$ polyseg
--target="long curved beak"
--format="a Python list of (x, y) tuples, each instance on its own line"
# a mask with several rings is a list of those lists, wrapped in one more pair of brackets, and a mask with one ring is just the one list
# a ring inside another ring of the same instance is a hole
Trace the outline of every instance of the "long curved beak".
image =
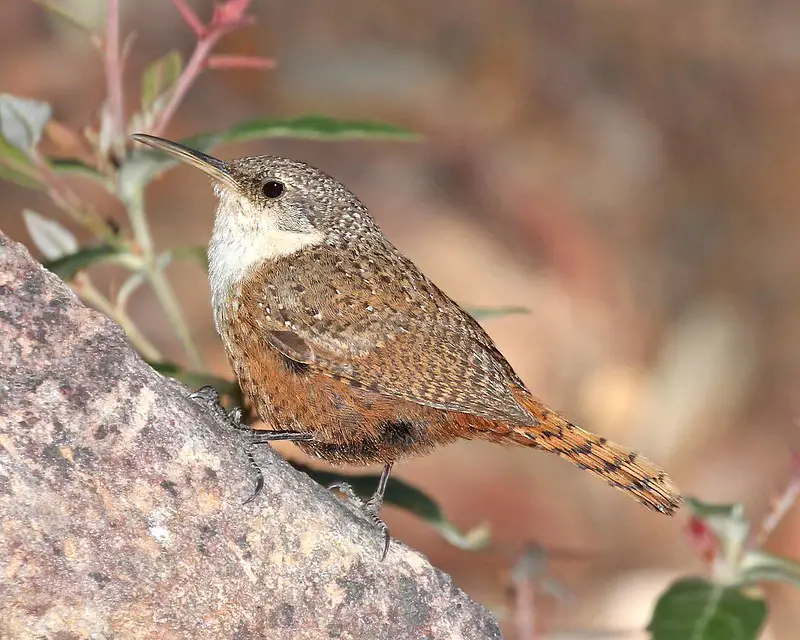
[(130, 136), (136, 141), (168, 154), (187, 164), (196, 168), (218, 181), (234, 189), (239, 188), (229, 171), (228, 164), (221, 160), (175, 142), (151, 135), (137, 133)]

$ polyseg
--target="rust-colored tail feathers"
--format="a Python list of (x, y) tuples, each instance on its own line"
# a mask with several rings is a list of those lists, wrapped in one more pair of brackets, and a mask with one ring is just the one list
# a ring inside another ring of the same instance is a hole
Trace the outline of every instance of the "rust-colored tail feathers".
[(680, 506), (682, 499), (678, 489), (664, 471), (639, 454), (625, 449), (601, 437), (583, 430), (574, 425), (533, 397), (527, 396), (517, 398), (538, 420), (539, 425), (532, 427), (508, 425), (510, 431), (504, 436), (518, 444), (552, 452), (603, 478), (611, 485), (629, 494), (650, 509), (670, 515)]

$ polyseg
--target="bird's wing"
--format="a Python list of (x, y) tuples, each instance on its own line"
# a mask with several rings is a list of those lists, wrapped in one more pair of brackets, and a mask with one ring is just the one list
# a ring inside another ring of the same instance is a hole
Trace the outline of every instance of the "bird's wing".
[(516, 401), (514, 394), (526, 389), (480, 325), (419, 272), (413, 263), (391, 250), (365, 257), (318, 247), (295, 254), (282, 265), (271, 265), (269, 272), (249, 279), (241, 291), (239, 309), (256, 316), (249, 319), (251, 326), (262, 327), (267, 343), (288, 358), (368, 391), (441, 409), (520, 424), (537, 424), (534, 417)]

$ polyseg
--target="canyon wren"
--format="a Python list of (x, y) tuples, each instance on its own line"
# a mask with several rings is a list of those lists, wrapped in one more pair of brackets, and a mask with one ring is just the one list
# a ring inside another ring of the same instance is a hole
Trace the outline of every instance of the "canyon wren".
[(361, 465), (384, 464), (379, 486), (372, 498), (361, 506), (385, 534), (384, 556), (388, 548), (388, 530), (378, 517), (393, 462), (460, 439), (480, 439), (502, 444), (516, 444), (551, 452), (599, 476), (655, 511), (671, 515), (681, 503), (680, 493), (665, 472), (640, 455), (577, 427), (531, 394), (481, 326), (389, 242), (359, 199), (337, 180), (304, 163), (280, 157), (260, 156), (223, 161), (166, 139), (136, 133), (133, 138), (193, 166), (212, 177), (219, 201), (208, 251), (214, 321), (242, 390), (270, 430), (260, 431), (264, 440), (293, 440), (305, 453), (332, 463)]

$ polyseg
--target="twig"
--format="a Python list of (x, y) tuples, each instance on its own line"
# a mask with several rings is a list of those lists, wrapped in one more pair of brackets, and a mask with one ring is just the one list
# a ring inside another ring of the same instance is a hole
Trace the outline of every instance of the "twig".
[(111, 129), (111, 142), (114, 152), (118, 159), (123, 159), (125, 152), (125, 125), (121, 62), (120, 55), (119, 22), (119, 0), (106, 0), (106, 12), (105, 71), (108, 97), (107, 106), (110, 115)]
[(48, 194), (52, 201), (75, 221), (93, 233), (97, 238), (109, 241), (113, 238), (114, 234), (106, 221), (92, 209), (86, 208), (82, 201), (51, 167), (37, 149), (33, 149), (29, 154), (39, 172), (39, 175), (48, 188)]
[(774, 499), (770, 510), (764, 518), (758, 531), (751, 541), (749, 547), (758, 548), (762, 547), (770, 535), (776, 528), (794, 504), (800, 494), (800, 453), (792, 453), (791, 462), (791, 475), (784, 490)]
[(214, 46), (218, 38), (200, 37), (190, 58), (178, 79), (172, 91), (168, 102), (159, 114), (151, 132), (156, 136), (162, 136), (164, 131), (191, 87), (204, 68), (206, 60)]
[(190, 367), (198, 372), (204, 369), (202, 358), (198, 349), (193, 341), (189, 330), (177, 301), (175, 293), (160, 267), (153, 266), (148, 275), (153, 289), (182, 344), (188, 358)]
[[(253, 17), (245, 14), (252, 0), (231, 0), (214, 6), (214, 13), (208, 25), (204, 25), (184, 0), (172, 0), (182, 18), (197, 36), (195, 48), (186, 65), (176, 82), (167, 103), (158, 115), (151, 131), (152, 135), (161, 136), (192, 86), (203, 70), (211, 66), (211, 52), (222, 37), (237, 30), (253, 23)], [(267, 69), (275, 67), (275, 62), (269, 59), (246, 56), (214, 56), (216, 68), (250, 68)]]
[(522, 640), (533, 640), (537, 637), (536, 628), (535, 600), (536, 596), (536, 584), (540, 579), (544, 569), (545, 557), (544, 550), (537, 545), (528, 545), (516, 562), (512, 570), (512, 578), (515, 599), (514, 616), (518, 638)]
[(185, 0), (172, 0), (174, 5), (181, 15), (184, 21), (194, 32), (199, 37), (205, 36), (206, 31), (206, 27), (199, 19), (195, 12), (188, 5)]
[(244, 69), (248, 68), (262, 70), (274, 69), (277, 65), (276, 61), (266, 58), (251, 56), (225, 55), (214, 55), (209, 57), (206, 63), (206, 67), (210, 69), (231, 69), (235, 68)]
[(189, 330), (177, 301), (174, 291), (166, 278), (162, 269), (157, 263), (151, 234), (145, 213), (143, 192), (138, 188), (126, 203), (126, 207), (134, 237), (142, 250), (147, 277), (168, 319), (179, 339), (188, 358), (190, 367), (196, 370), (203, 370), (203, 363), (199, 350), (193, 341)]

